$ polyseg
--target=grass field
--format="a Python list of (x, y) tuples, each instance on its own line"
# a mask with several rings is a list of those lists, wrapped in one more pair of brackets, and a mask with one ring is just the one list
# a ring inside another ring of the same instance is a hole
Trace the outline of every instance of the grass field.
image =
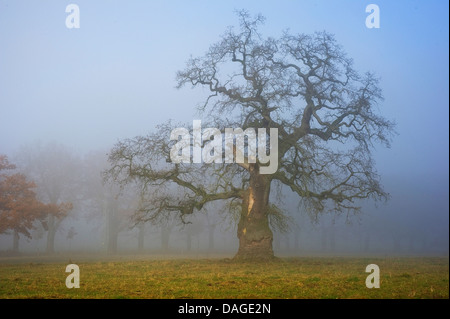
[[(81, 261), (73, 260), (65, 262), (40, 262), (0, 263), (0, 298), (185, 298), (340, 298), (449, 298), (449, 258), (349, 258), (303, 257), (301, 258), (283, 258), (274, 262), (253, 264), (232, 261), (228, 259), (181, 259), (149, 260)], [(366, 265), (376, 263), (380, 269), (380, 289), (368, 289), (365, 285), (366, 278), (369, 274), (365, 272)], [(68, 289), (65, 285), (66, 277), (70, 274), (65, 272), (66, 264), (76, 263), (80, 269), (80, 288)]]

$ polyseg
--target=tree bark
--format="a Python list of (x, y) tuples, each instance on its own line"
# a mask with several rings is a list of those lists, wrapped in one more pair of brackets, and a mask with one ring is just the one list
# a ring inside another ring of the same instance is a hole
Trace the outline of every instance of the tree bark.
[(268, 212), (268, 208), (270, 188), (270, 180), (267, 175), (260, 175), (257, 170), (252, 167), (250, 169), (250, 184), (243, 199), (240, 220), (238, 225), (237, 234), (239, 241), (239, 249), (234, 259), (253, 260), (264, 260), (273, 259), (274, 255), (272, 246), (273, 238), (273, 234), (269, 226)]

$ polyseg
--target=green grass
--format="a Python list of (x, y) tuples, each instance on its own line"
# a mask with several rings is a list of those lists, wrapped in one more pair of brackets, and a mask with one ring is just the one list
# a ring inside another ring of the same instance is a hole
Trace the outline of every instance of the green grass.
[[(228, 259), (214, 259), (192, 260), (188, 259), (111, 261), (72, 261), (80, 267), (80, 288), (68, 289), (65, 285), (65, 280), (68, 275), (65, 271), (66, 263), (57, 262), (47, 263), (34, 263), (0, 264), (0, 298), (178, 298), (378, 298), (449, 298), (449, 262), (447, 258), (282, 258), (275, 262), (257, 263), (234, 262)], [(365, 285), (366, 276), (365, 267), (373, 263), (380, 267), (380, 289), (368, 289)]]

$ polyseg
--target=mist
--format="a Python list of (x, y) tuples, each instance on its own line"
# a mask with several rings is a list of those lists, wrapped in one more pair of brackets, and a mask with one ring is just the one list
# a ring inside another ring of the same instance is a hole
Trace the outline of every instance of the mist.
[(273, 247), (276, 256), (449, 256), (449, 100), (448, 3), (437, 1), (376, 1), (382, 9), (380, 29), (367, 29), (364, 24), (366, 4), (357, 2), (303, 1), (251, 2), (227, 1), (222, 3), (174, 1), (165, 2), (76, 1), (80, 9), (80, 28), (66, 28), (66, 4), (47, 1), (0, 1), (0, 155), (5, 155), (36, 187), (37, 198), (46, 203), (72, 202), (74, 208), (61, 220), (53, 223), (54, 243), (49, 245), (49, 229), (36, 222), (30, 237), (20, 236), (18, 252), (13, 250), (13, 232), (0, 233), (0, 256), (85, 254), (95, 256), (142, 255), (156, 258), (169, 256), (194, 258), (231, 257), (238, 251), (237, 219), (223, 202), (208, 205), (184, 222), (170, 216), (162, 220), (143, 222), (136, 219), (140, 201), (139, 192), (131, 187), (122, 190), (118, 185), (104, 183), (102, 173), (110, 167), (106, 157), (117, 141), (158, 131), (157, 125), (169, 121), (190, 123), (199, 118), (196, 109), (208, 96), (207, 92), (186, 88), (176, 89), (176, 72), (184, 68), (188, 57), (201, 55), (232, 25), (237, 25), (235, 10), (244, 7), (253, 14), (260, 13), (267, 18), (262, 30), (265, 36), (280, 36), (285, 28), (297, 33), (326, 30), (334, 34), (359, 71), (370, 70), (379, 76), (384, 99), (379, 106), (380, 113), (398, 124), (391, 148), (376, 148), (373, 157), (383, 185), (390, 198), (387, 202), (361, 201), (362, 211), (359, 215), (329, 214), (310, 216), (293, 193), (284, 187), (280, 199), (273, 199), (286, 214), (289, 226), (285, 231), (274, 229)]

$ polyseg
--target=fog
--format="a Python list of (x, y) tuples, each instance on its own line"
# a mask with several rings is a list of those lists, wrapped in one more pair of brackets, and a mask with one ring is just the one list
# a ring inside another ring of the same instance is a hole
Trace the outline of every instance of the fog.
[[(377, 145), (373, 155), (381, 181), (391, 198), (385, 203), (362, 202), (362, 214), (355, 216), (327, 214), (312, 220), (298, 204), (300, 199), (284, 188), (280, 205), (289, 217), (288, 232), (274, 231), (273, 248), (277, 256), (407, 255), (434, 256), (449, 255), (449, 97), (448, 3), (443, 1), (379, 1), (381, 25), (379, 29), (368, 29), (365, 25), (367, 3), (359, 1), (147, 1), (73, 1), (80, 7), (80, 28), (67, 29), (65, 8), (70, 2), (40, 1), (0, 1), (0, 153), (8, 156), (9, 161), (37, 185), (36, 192), (42, 202), (72, 202), (74, 207), (56, 228), (53, 251), (58, 254), (83, 253), (112, 255), (141, 254), (152, 256), (186, 256), (197, 258), (235, 255), (239, 245), (235, 219), (222, 202), (209, 206), (191, 218), (186, 226), (169, 218), (163, 222), (139, 224), (132, 218), (140, 198), (131, 188), (117, 198), (118, 186), (103, 186), (101, 172), (108, 168), (107, 155), (116, 141), (154, 132), (157, 124), (171, 120), (189, 123), (198, 118), (195, 108), (205, 100), (208, 92), (186, 88), (176, 89), (175, 74), (183, 68), (189, 57), (202, 55), (232, 25), (238, 25), (235, 9), (246, 9), (252, 14), (260, 13), (267, 18), (261, 30), (266, 36), (279, 37), (286, 28), (295, 33), (325, 30), (334, 34), (359, 72), (373, 71), (380, 77), (384, 100), (379, 106), (379, 113), (397, 123), (395, 136), (389, 149)], [(25, 254), (45, 254), (48, 250), (48, 230), (37, 224), (31, 232), (32, 238), (20, 237), (19, 252)], [(0, 256), (12, 256), (13, 234), (8, 232), (0, 234)]]

